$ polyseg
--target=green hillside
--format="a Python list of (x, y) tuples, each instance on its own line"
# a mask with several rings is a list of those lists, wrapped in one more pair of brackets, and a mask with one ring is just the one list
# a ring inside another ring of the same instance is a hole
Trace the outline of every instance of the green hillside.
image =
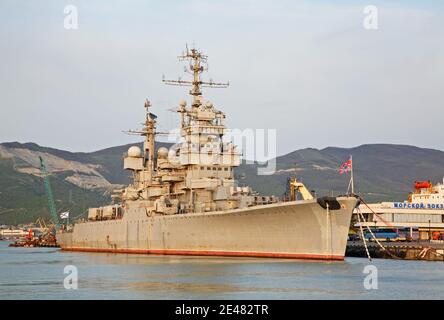
[[(340, 165), (347, 160), (349, 156), (353, 155), (355, 183), (355, 191), (360, 194), (369, 201), (397, 201), (406, 199), (408, 194), (412, 190), (413, 182), (417, 180), (430, 180), (434, 182), (442, 182), (444, 174), (444, 152), (438, 150), (417, 148), (413, 146), (399, 145), (375, 144), (371, 145), (364, 145), (354, 148), (337, 148), (331, 147), (320, 150), (314, 149), (302, 149), (277, 158), (277, 167), (278, 173), (271, 176), (255, 176), (257, 165), (242, 165), (238, 171), (238, 176), (244, 176), (243, 183), (253, 185), (259, 192), (272, 193), (279, 195), (285, 192), (285, 184), (289, 176), (296, 176), (300, 179), (311, 189), (315, 190), (318, 195), (335, 194), (343, 194), (347, 190), (349, 175), (339, 175), (338, 170)], [(295, 167), (297, 171), (289, 172), (284, 171)], [(283, 170), (280, 174), (279, 170)]]
[[(0, 159), (0, 224), (17, 224), (35, 221), (39, 217), (43, 217), (48, 220), (50, 216), (42, 178), (35, 176), (15, 171), (13, 161), (6, 159)], [(72, 218), (73, 217), (83, 214), (88, 207), (104, 204), (110, 202), (110, 197), (98, 192), (83, 189), (63, 180), (63, 175), (50, 175), (50, 182), (53, 192), (57, 210), (59, 211), (70, 210)]]
[[(338, 168), (352, 153), (354, 162), (355, 182), (355, 190), (369, 201), (405, 200), (415, 180), (429, 180), (440, 183), (444, 174), (444, 151), (401, 145), (373, 144), (348, 149), (331, 147), (320, 150), (311, 148), (299, 150), (277, 158), (276, 172), (271, 175), (257, 175), (259, 164), (243, 164), (235, 170), (235, 176), (240, 185), (249, 185), (261, 193), (282, 196), (286, 189), (287, 178), (296, 176), (318, 195), (332, 194), (336, 195), (345, 193), (348, 183), (349, 175), (338, 175)], [(42, 152), (63, 161), (68, 161), (66, 168), (51, 174), (50, 179), (58, 210), (70, 210), (73, 217), (83, 214), (88, 207), (102, 205), (111, 201), (108, 191), (99, 188), (87, 190), (64, 179), (79, 173), (72, 170), (72, 162), (83, 164), (96, 168), (97, 173), (82, 173), (84, 177), (89, 175), (103, 179), (112, 184), (128, 184), (130, 174), (122, 169), (122, 156), (132, 144), (114, 147), (89, 153), (76, 153), (50, 148), (42, 147), (33, 143), (22, 144), (14, 142), (0, 144), (5, 151), (24, 150), (32, 152)], [(42, 179), (36, 175), (16, 171), (21, 168), (36, 167), (17, 156), (13, 158), (0, 157), (0, 224), (14, 224), (34, 221), (39, 217), (49, 217)], [(160, 142), (157, 147), (169, 145)], [(36, 153), (32, 158), (38, 157)]]

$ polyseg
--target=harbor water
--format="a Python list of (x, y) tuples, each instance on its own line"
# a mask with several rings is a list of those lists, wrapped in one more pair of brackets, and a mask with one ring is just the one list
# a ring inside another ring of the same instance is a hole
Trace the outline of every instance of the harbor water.
[[(193, 257), (187, 256), (160, 256), (64, 252), (54, 248), (10, 248), (7, 242), (0, 242), (0, 300), (11, 299), (444, 299), (444, 263), (438, 262), (386, 260), (376, 259), (371, 262), (363, 258), (348, 258), (343, 262), (321, 262), (274, 259)], [(377, 272), (378, 288), (367, 290), (364, 285), (364, 278), (369, 275), (362, 272), (368, 264), (375, 265)], [(78, 273), (78, 289), (66, 289), (64, 283), (66, 266), (75, 266)]]

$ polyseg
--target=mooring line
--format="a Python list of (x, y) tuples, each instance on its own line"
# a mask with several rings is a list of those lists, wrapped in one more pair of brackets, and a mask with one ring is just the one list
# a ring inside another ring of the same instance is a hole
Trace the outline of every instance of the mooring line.
[(363, 240), (366, 253), (368, 257), (369, 261), (372, 261), (372, 259), (369, 252), (363, 230), (361, 222), (360, 213), (360, 209), (357, 208), (358, 216), (359, 225), (361, 233), (361, 236)]
[[(380, 248), (392, 257), (392, 258), (401, 260), (403, 259), (393, 254), (386, 248), (381, 244), (372, 231), (368, 226), (366, 226), (367, 230), (368, 230), (375, 241), (378, 244)], [(359, 222), (361, 221), (360, 216), (362, 219), (362, 221), (365, 221), (365, 219), (363, 215), (360, 210), (361, 209), (357, 209), (358, 218)], [(363, 197), (359, 197), (359, 198), (370, 210), (373, 214), (377, 215), (366, 203), (362, 198)], [(360, 227), (362, 227), (361, 224), (360, 222)], [(383, 219), (380, 220), (384, 221)], [(365, 245), (365, 240), (364, 243)]]

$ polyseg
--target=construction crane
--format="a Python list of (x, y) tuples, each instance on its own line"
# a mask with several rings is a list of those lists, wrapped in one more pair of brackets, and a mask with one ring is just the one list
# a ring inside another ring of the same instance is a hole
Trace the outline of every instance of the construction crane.
[(290, 201), (295, 201), (296, 199), (296, 192), (300, 193), (304, 201), (305, 200), (313, 200), (314, 198), (313, 196), (303, 183), (296, 180), (298, 179), (295, 178), (291, 178), (289, 179), (290, 197)]
[(51, 217), (51, 220), (54, 225), (56, 229), (59, 229), (60, 225), (57, 213), (53, 196), (49, 180), (49, 175), (45, 164), (43, 159), (40, 155), (39, 157), (40, 163), (40, 168), (41, 172), (44, 182), (45, 191), (47, 196), (48, 201), (48, 205)]

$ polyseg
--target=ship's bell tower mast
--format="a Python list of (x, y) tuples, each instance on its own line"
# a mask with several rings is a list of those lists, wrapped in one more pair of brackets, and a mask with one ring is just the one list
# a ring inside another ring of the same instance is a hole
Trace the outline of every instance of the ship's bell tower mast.
[(191, 86), (192, 88), (189, 93), (193, 96), (192, 107), (195, 108), (199, 107), (201, 102), (199, 98), (202, 94), (201, 87), (216, 88), (227, 88), (229, 85), (229, 83), (221, 83), (213, 82), (211, 78), (210, 81), (202, 81), (200, 74), (203, 72), (208, 70), (207, 57), (200, 51), (194, 48), (190, 49), (186, 45), (186, 51), (182, 55), (178, 57), (180, 61), (189, 61), (189, 66), (185, 68), (185, 71), (191, 73), (193, 76), (193, 80), (189, 81), (183, 80), (180, 78), (177, 80), (162, 80), (165, 84), (169, 85), (184, 86)]

